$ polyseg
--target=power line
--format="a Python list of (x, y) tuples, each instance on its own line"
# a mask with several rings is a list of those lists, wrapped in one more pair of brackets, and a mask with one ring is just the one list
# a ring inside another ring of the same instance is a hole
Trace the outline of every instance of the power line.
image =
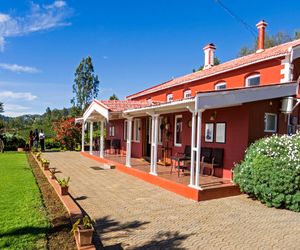
[(256, 40), (257, 37), (257, 30), (255, 29), (240, 17), (232, 11), (225, 5), (219, 0), (214, 0), (214, 2), (218, 4), (222, 8), (232, 17), (242, 24), (251, 34)]

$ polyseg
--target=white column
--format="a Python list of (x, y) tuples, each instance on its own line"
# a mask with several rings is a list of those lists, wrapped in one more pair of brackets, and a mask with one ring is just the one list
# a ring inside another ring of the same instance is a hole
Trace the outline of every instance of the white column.
[(90, 122), (90, 147), (89, 152), (92, 156), (93, 152), (93, 122)]
[(102, 120), (100, 123), (100, 149), (99, 147), (100, 153), (100, 158), (104, 158), (104, 126), (105, 122)]
[(195, 181), (195, 188), (200, 189), (201, 189), (199, 180), (200, 176), (200, 172), (201, 150), (201, 134), (202, 116), (202, 111), (198, 111), (197, 124), (197, 142), (196, 159), (196, 164)]
[(84, 144), (85, 130), (85, 122), (83, 119), (82, 124), (82, 129), (81, 144), (81, 151), (84, 152), (84, 146), (85, 142)]
[(130, 163), (131, 157), (131, 147), (132, 131), (132, 117), (128, 117), (130, 118), (127, 118), (127, 138), (126, 155), (126, 165), (127, 167), (131, 167), (131, 161)]
[(152, 116), (152, 137), (151, 154), (151, 158), (152, 162), (151, 163), (151, 167), (150, 174), (155, 175), (157, 175), (157, 152), (158, 134), (158, 119), (159, 115), (157, 114)]
[(197, 148), (195, 148), (195, 143), (196, 125), (196, 116), (197, 114), (194, 110), (192, 113), (192, 123), (191, 140), (191, 161), (190, 178), (190, 182), (189, 186), (194, 186), (195, 184), (194, 174), (195, 160), (195, 152), (197, 152)]
[(151, 144), (150, 161), (150, 174), (154, 173), (153, 172), (154, 166), (153, 168), (154, 164), (154, 140), (155, 128), (155, 124), (154, 117), (155, 116), (151, 115)]

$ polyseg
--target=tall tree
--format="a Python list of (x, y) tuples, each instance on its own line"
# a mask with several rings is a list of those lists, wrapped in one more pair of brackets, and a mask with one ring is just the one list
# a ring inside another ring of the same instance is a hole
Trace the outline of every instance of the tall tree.
[(81, 115), (87, 107), (91, 102), (93, 99), (97, 97), (99, 90), (99, 81), (98, 76), (94, 74), (94, 68), (92, 63), (92, 59), (89, 55), (87, 58), (83, 58), (76, 70), (75, 74), (75, 78), (73, 86), (73, 93), (76, 95), (72, 98), (71, 102), (76, 109)]
[[(266, 33), (264, 45), (265, 48), (269, 48), (288, 42), (293, 40), (300, 39), (300, 32), (298, 31), (296, 31), (293, 37), (286, 33), (282, 32), (277, 32), (275, 35), (271, 36), (267, 34)], [(257, 49), (257, 41), (256, 39), (254, 43), (251, 47), (243, 46), (238, 53), (238, 57), (244, 56), (247, 55), (254, 53)]]
[[(214, 65), (219, 65), (221, 62), (218, 57), (215, 56), (214, 59)], [(205, 65), (201, 65), (198, 69), (198, 70), (193, 69), (193, 72), (199, 71), (203, 70), (204, 66)]]
[(114, 94), (110, 96), (109, 100), (119, 100), (119, 98), (115, 95), (117, 94), (112, 93)]
[(4, 112), (4, 109), (3, 104), (4, 103), (0, 102), (0, 113)]

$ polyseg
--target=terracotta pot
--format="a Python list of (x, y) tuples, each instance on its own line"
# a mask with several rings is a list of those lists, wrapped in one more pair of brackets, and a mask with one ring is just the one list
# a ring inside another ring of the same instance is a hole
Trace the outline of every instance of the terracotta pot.
[(82, 225), (79, 225), (77, 230), (78, 234), (78, 239), (80, 246), (82, 246), (91, 245), (92, 241), (92, 238), (94, 229), (92, 228), (88, 229), (84, 229)]
[(64, 187), (60, 186), (61, 190), (61, 195), (68, 195), (68, 187)]

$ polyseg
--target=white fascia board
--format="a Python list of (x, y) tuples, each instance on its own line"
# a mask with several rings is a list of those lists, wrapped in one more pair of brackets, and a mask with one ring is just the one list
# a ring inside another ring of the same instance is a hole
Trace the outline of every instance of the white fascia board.
[(275, 85), (271, 86), (255, 87), (241, 89), (235, 90), (230, 90), (214, 92), (206, 93), (198, 93), (196, 97), (195, 104), (196, 109), (199, 110), (215, 108), (225, 107), (237, 105), (245, 103), (264, 100), (296, 95), (298, 92), (298, 83), (286, 83), (288, 84)]
[(171, 102), (155, 105), (154, 105), (142, 108), (127, 110), (126, 110), (122, 113), (127, 114), (143, 113), (150, 112), (157, 112), (162, 111), (169, 108), (171, 110), (175, 109), (175, 111), (177, 107), (180, 108), (190, 105), (194, 105), (195, 99), (196, 98), (193, 98), (189, 99)]
[(89, 107), (86, 112), (85, 112), (83, 116), (84, 120), (87, 120), (91, 114), (95, 111), (101, 115), (101, 116), (107, 120), (108, 120), (109, 116), (109, 111), (100, 105), (95, 102), (93, 102)]

